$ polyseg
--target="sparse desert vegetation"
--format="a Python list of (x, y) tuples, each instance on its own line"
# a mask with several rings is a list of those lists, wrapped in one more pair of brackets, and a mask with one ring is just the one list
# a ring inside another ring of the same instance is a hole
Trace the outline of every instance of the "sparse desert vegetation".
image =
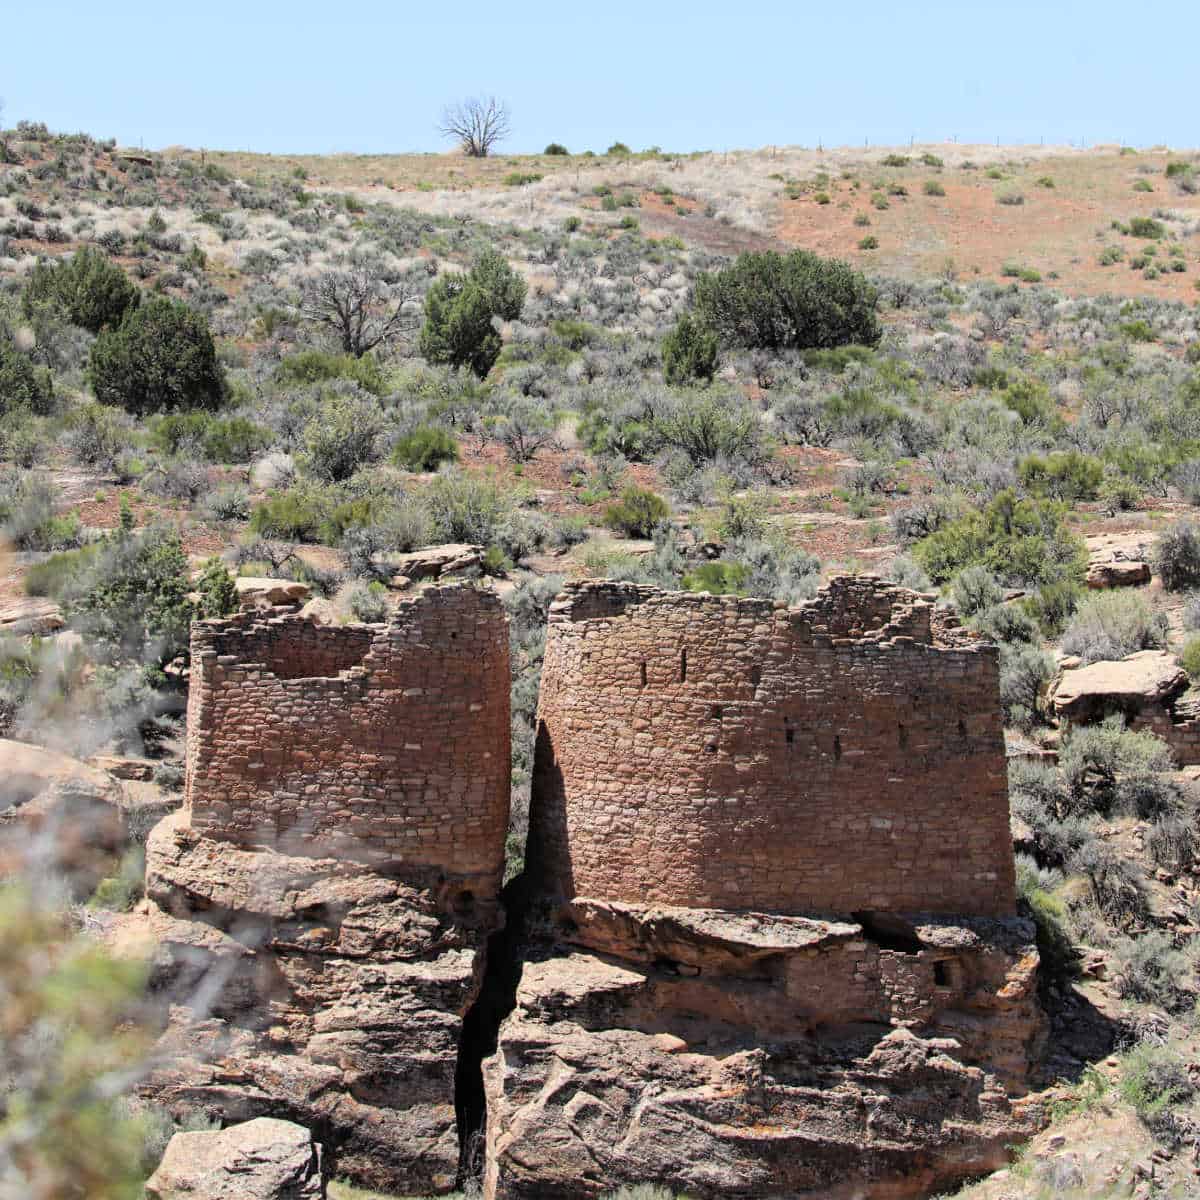
[[(439, 156), (274, 156), (183, 150), (144, 152), (26, 122), (0, 135), (0, 391), (0, 738), (136, 764), (138, 784), (178, 806), (191, 622), (231, 615), (255, 578), (302, 584), (333, 625), (379, 624), (425, 583), (409, 555), (452, 543), (459, 576), (500, 593), (511, 624), (512, 803), (505, 875), (519, 878), (523, 865), (548, 607), (564, 581), (600, 578), (799, 604), (835, 575), (875, 574), (936, 597), (940, 616), (997, 645), (1021, 911), (1035, 923), (1050, 1030), (1039, 1087), (1048, 1127), (1000, 1178), (972, 1185), (963, 1196), (1189, 1195), (1199, 1119), (1194, 1076), (1200, 909), (1196, 766), (1184, 734), (1196, 718), (1200, 664), (1200, 324), (1194, 287), (1200, 219), (1195, 155), (1177, 151), (936, 145), (899, 150), (778, 148), (722, 154), (635, 153), (619, 142), (590, 157), (551, 142), (540, 156), (505, 154), (502, 102), (448, 111), (443, 126), (467, 153)], [(34, 932), (104, 1001), (76, 1014), (102, 1070), (146, 1047), (125, 1037), (140, 981), (78, 938), (112, 931), (141, 898), (141, 841), (109, 847), (99, 875), (63, 888), (75, 926), (24, 918), (30, 897), (5, 885), (0, 900), (18, 915), (0, 938), (10, 981), (26, 970)], [(95, 1196), (135, 1194), (182, 1117), (127, 1110), (114, 1091), (74, 1110), (54, 1091), (23, 1147), (52, 1193), (66, 1174)], [(1063, 678), (1149, 653), (1167, 682), (1148, 699), (1113, 687), (1086, 713), (1061, 700)], [(59, 978), (35, 960), (22, 1003), (47, 1006)], [(48, 1061), (57, 1089), (80, 1067), (59, 1028)], [(32, 1026), (21, 1026), (25, 1097), (41, 1096)], [(103, 1144), (110, 1188), (78, 1161)], [(0, 1136), (25, 1136), (12, 1107), (0, 1110)], [(1088, 1119), (1112, 1132), (1092, 1158)], [(376, 1193), (335, 1183), (328, 1194), (350, 1200)], [(619, 1197), (658, 1197), (652, 1183)]]

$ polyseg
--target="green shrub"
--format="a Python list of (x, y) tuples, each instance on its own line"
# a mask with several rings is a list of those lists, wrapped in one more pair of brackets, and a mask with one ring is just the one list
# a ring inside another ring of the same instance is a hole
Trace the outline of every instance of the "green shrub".
[(42, 479), (30, 476), (0, 474), (0, 542), (7, 542), (24, 551), (53, 552), (78, 547), (82, 539), (82, 526), (77, 511), (55, 513), (55, 490)]
[(275, 380), (283, 386), (296, 386), (313, 385), (337, 379), (345, 379), (376, 395), (382, 395), (386, 390), (386, 384), (378, 364), (371, 354), (356, 358), (352, 353), (336, 354), (316, 349), (309, 349), (288, 356), (281, 361), (275, 371)]
[(1116, 979), (1117, 995), (1146, 1004), (1156, 1004), (1172, 1013), (1182, 1012), (1194, 1003), (1196, 995), (1187, 985), (1195, 970), (1194, 962), (1172, 943), (1170, 935), (1156, 929), (1118, 943)]
[(509, 173), (504, 177), (503, 182), (505, 186), (516, 187), (524, 186), (531, 183), (541, 181), (544, 176), (540, 173), (515, 171)]
[(706, 392), (681, 397), (677, 403), (653, 419), (653, 430), (661, 444), (684, 455), (693, 466), (703, 467), (722, 460), (732, 463), (755, 464), (765, 457), (761, 425), (757, 413), (740, 397)]
[(1153, 218), (1135, 216), (1128, 222), (1128, 233), (1133, 236), (1146, 239), (1160, 239), (1166, 236), (1167, 230), (1164, 224)]
[(1066, 906), (1060, 898), (1042, 886), (1036, 864), (1026, 856), (1018, 855), (1016, 863), (1017, 890), (1019, 898), (1027, 904), (1035, 924), (1037, 945), (1047, 982), (1063, 982), (1073, 977), (1076, 972), (1078, 959), (1069, 930), (1069, 921)]
[(1165, 615), (1155, 610), (1141, 594), (1125, 591), (1111, 591), (1090, 596), (1081, 603), (1062, 638), (1062, 648), (1066, 653), (1080, 656), (1087, 663), (1105, 660), (1117, 660), (1140, 650), (1161, 648), (1166, 645), (1167, 623)]
[(992, 573), (983, 566), (968, 566), (956, 576), (951, 589), (953, 601), (958, 612), (965, 618), (970, 618), (1000, 604), (1004, 594)]
[(493, 319), (514, 320), (521, 314), (527, 286), (498, 253), (488, 251), (478, 257), (468, 275), (443, 275), (435, 281), (425, 296), (425, 318), (419, 338), (420, 353), (430, 362), (470, 367), (481, 379), (487, 375), (500, 353), (501, 339), (493, 324)]
[(320, 409), (303, 429), (304, 463), (314, 476), (324, 481), (337, 482), (350, 478), (357, 470), (377, 457), (376, 441), (383, 428), (383, 414), (375, 397), (360, 392), (354, 385), (340, 385), (347, 390), (325, 395)]
[(1106, 815), (1115, 808), (1135, 812), (1144, 819), (1152, 819), (1173, 808), (1176, 799), (1166, 774), (1172, 769), (1169, 747), (1151, 732), (1126, 730), (1122, 716), (1114, 715), (1096, 724), (1070, 727), (1063, 739), (1060, 754), (1060, 772), (1068, 794), (1068, 811), (1079, 813), (1099, 812)]
[(569, 151), (563, 144), (555, 142), (551, 142), (544, 149), (543, 154), (547, 156), (569, 156)]
[(944, 197), (946, 194), (945, 189), (940, 181), (931, 179), (924, 182), (923, 187), (923, 193), (928, 196), (937, 197)]
[(1191, 679), (1200, 681), (1200, 637), (1193, 637), (1188, 640), (1180, 654), (1180, 663)]
[(432, 525), (432, 535), (444, 542), (463, 542), (488, 545), (494, 541), (496, 528), (512, 508), (512, 499), (501, 491), (494, 479), (466, 473), (457, 468), (444, 468), (431, 482), (424, 494), (424, 508)]
[(999, 493), (983, 510), (973, 510), (941, 527), (915, 545), (912, 554), (934, 582), (943, 583), (968, 566), (983, 565), (1000, 579), (1026, 585), (1082, 582), (1087, 553), (1081, 541), (1065, 526), (1066, 507), (1055, 501), (1017, 498), (1010, 490)]
[(1103, 266), (1107, 266), (1115, 264), (1123, 260), (1124, 256), (1124, 252), (1120, 246), (1114, 245), (1109, 245), (1101, 252), (1098, 259), (1099, 265)]
[(137, 307), (142, 294), (119, 266), (111, 262), (102, 250), (93, 246), (84, 246), (73, 254), (52, 261), (40, 260), (31, 272), (22, 295), (22, 305), (26, 316), (32, 318), (38, 306), (43, 304), (58, 308), (70, 322), (95, 334), (106, 328), (116, 328), (129, 311)]
[(328, 510), (309, 490), (297, 488), (270, 495), (255, 507), (250, 520), (250, 530), (261, 537), (291, 541), (314, 542), (320, 540), (320, 533)]
[(581, 351), (597, 343), (602, 337), (601, 331), (584, 321), (571, 318), (558, 318), (549, 323), (552, 334), (573, 351)]
[(605, 524), (633, 538), (649, 538), (656, 527), (670, 518), (670, 509), (663, 498), (650, 490), (631, 485), (624, 489), (619, 501), (608, 506), (605, 513)]
[(219, 557), (214, 556), (205, 561), (202, 574), (196, 586), (200, 599), (197, 605), (197, 616), (203, 619), (224, 617), (236, 612), (239, 606), (238, 594), (234, 580)]
[(1153, 568), (1160, 576), (1164, 587), (1170, 591), (1186, 590), (1200, 585), (1200, 534), (1194, 525), (1185, 520), (1175, 523), (1162, 532), (1156, 540), (1152, 553)]
[(729, 594), (746, 595), (746, 585), (750, 572), (748, 566), (736, 562), (718, 561), (702, 563), (683, 576), (681, 581), (684, 588), (693, 592), (708, 592), (714, 594)]
[(877, 237), (873, 235), (868, 235), (860, 239), (857, 245), (860, 250), (873, 250), (879, 248), (880, 243)]
[[(1172, 1109), (1192, 1099), (1196, 1091), (1187, 1059), (1172, 1046), (1141, 1041), (1123, 1056), (1118, 1091), (1121, 1098), (1133, 1108), (1139, 1118), (1159, 1137), (1171, 1142), (1181, 1142), (1190, 1121), (1180, 1128), (1172, 1118)], [(1186, 963), (1178, 961), (1183, 956), (1169, 949), (1169, 939), (1159, 933), (1145, 935), (1122, 947), (1121, 953), (1133, 956), (1144, 941), (1164, 962), (1172, 957), (1171, 970), (1186, 971)], [(1170, 1005), (1156, 998), (1146, 1000), (1177, 1011), (1184, 1006), (1177, 998), (1178, 985), (1156, 980), (1148, 990), (1149, 994), (1168, 994), (1171, 999)]]
[(623, 142), (617, 141), (610, 145), (604, 153), (608, 156), (628, 156), (632, 153), (629, 146)]
[(680, 315), (674, 328), (663, 337), (662, 354), (664, 378), (669, 385), (684, 385), (697, 381), (711, 381), (718, 365), (718, 340), (716, 335), (706, 329), (687, 311)]
[(1000, 649), (1000, 695), (1007, 723), (1020, 728), (1029, 728), (1038, 721), (1041, 698), (1055, 674), (1055, 665), (1052, 657), (1033, 644), (1018, 643), (1010, 645), (1002, 645)]
[(771, 349), (832, 347), (850, 343), (877, 344), (882, 333), (876, 312), (877, 294), (863, 276), (841, 261), (823, 259), (808, 251), (798, 250), (785, 255), (770, 251), (741, 254), (732, 266), (698, 277), (695, 286), (695, 311), (704, 325), (715, 331), (724, 343), (734, 346)]
[(1000, 398), (1006, 406), (1017, 413), (1026, 428), (1054, 430), (1062, 425), (1061, 419), (1045, 384), (1035, 378), (1025, 377), (1010, 380), (1000, 393)]
[(1093, 500), (1104, 477), (1104, 464), (1098, 459), (1081, 453), (1077, 450), (1056, 450), (1045, 456), (1034, 454), (1022, 459), (1015, 469), (1022, 486), (1034, 496), (1049, 497), (1056, 500)]
[(228, 464), (248, 462), (269, 446), (272, 439), (269, 430), (243, 417), (220, 418), (204, 411), (166, 413), (152, 423), (150, 437), (151, 444), (165, 455), (197, 454), (210, 462)]
[(0, 417), (9, 418), (20, 410), (44, 416), (53, 410), (54, 396), (52, 377), (49, 370), (35, 366), (28, 357), (0, 336)]
[(128, 314), (119, 328), (102, 330), (90, 350), (88, 374), (97, 398), (103, 404), (115, 405), (140, 416), (159, 411), (192, 408), (218, 408), (226, 388), (206, 319), (183, 303), (164, 297), (155, 297)]
[(428, 472), (436, 471), (443, 463), (457, 462), (459, 454), (457, 442), (451, 433), (442, 426), (420, 425), (398, 441), (392, 453), (392, 460), (399, 466), (411, 471)]
[(166, 663), (185, 651), (191, 615), (189, 565), (177, 530), (152, 528), (137, 534), (117, 533), (105, 541), (96, 554), (81, 560), (86, 569), (70, 576), (61, 592), (64, 611), (105, 662)]

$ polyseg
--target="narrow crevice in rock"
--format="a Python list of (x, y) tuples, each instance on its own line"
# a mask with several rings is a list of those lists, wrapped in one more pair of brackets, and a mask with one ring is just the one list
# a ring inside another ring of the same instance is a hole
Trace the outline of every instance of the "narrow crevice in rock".
[(527, 901), (524, 875), (518, 875), (503, 889), (501, 896), (506, 914), (505, 926), (487, 939), (483, 977), (478, 996), (465, 1015), (459, 1043), (455, 1077), (456, 1120), (459, 1142), (459, 1188), (483, 1179), (487, 1112), (482, 1069), (483, 1060), (495, 1052), (499, 1028), (515, 1006), (517, 989), (523, 966), (521, 950)]

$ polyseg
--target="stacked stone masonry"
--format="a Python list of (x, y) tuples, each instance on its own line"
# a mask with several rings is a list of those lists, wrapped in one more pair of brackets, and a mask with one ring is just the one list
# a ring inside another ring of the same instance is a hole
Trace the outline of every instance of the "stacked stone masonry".
[(813, 602), (795, 609), (760, 600), (665, 593), (626, 583), (570, 584), (551, 610), (540, 696), (529, 862), (548, 891), (568, 900), (581, 896), (627, 902), (794, 913), (921, 912), (1003, 917), (1016, 912), (996, 649), (933, 626), (933, 603), (916, 593), (863, 577), (835, 579)]
[(225, 620), (201, 622), (193, 630), (185, 801), (193, 833), (208, 838), (397, 867), (452, 876), (479, 895), (494, 895), (500, 883), (509, 806), (509, 682), (507, 622), (497, 596), (471, 587), (434, 588), (401, 603), (387, 625), (320, 626), (287, 610), (249, 611)]

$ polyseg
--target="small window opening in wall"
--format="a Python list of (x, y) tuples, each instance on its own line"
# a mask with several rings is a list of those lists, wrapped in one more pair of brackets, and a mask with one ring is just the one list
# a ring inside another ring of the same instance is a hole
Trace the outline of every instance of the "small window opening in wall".
[(785, 740), (786, 744), (790, 745), (794, 744), (795, 738), (795, 729), (790, 726), (785, 726)]
[(640, 664), (640, 686), (644, 688), (647, 686), (647, 663), (643, 660)]
[(957, 724), (957, 731), (960, 738), (966, 739), (968, 735), (966, 726), (964, 721), (960, 718)]
[(475, 905), (475, 899), (471, 890), (463, 890), (456, 895), (454, 899), (453, 906), (457, 915), (465, 917), (469, 916), (473, 913)]
[(757, 666), (750, 669), (750, 681), (753, 688), (757, 689), (761, 681), (761, 670)]
[(723, 716), (723, 710), (721, 705), (714, 705), (710, 707), (710, 716), (712, 719), (721, 720)]
[(687, 676), (687, 653), (686, 649), (682, 649), (680, 655), (680, 682), (686, 682)]
[(711, 754), (717, 753), (718, 747), (716, 743), (711, 743), (711, 742), (705, 745), (705, 752)]
[(950, 968), (949, 963), (945, 960), (938, 960), (933, 963), (934, 979), (935, 985), (939, 987), (951, 987)]
[(842, 754), (842, 747), (840, 737), (840, 735), (835, 735), (834, 742), (834, 755), (835, 761), (840, 761)]
[(899, 746), (903, 748), (907, 747), (908, 741), (908, 735), (906, 727), (904, 724), (899, 724), (898, 729), (898, 736)]

